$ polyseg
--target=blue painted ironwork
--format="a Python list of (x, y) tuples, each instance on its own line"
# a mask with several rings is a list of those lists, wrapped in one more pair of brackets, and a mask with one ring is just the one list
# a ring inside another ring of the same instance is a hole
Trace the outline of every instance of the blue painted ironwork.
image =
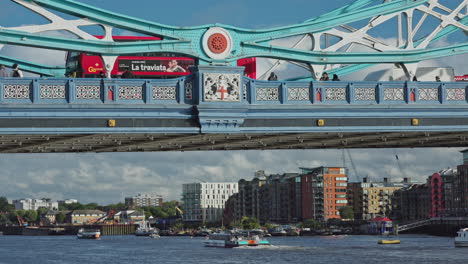
[[(20, 120), (24, 118), (69, 118), (70, 120), (84, 118), (123, 118), (196, 120), (199, 125), (179, 128), (162, 127), (122, 128), (91, 127), (69, 128), (65, 127), (49, 128), (34, 127), (30, 129), (0, 128), (0, 134), (23, 133), (134, 133), (138, 132), (151, 133), (274, 133), (341, 132), (447, 131), (467, 131), (468, 125), (449, 125), (411, 126), (409, 122), (406, 126), (396, 126), (388, 123), (372, 126), (357, 126), (350, 124), (339, 126), (318, 126), (313, 123), (297, 126), (283, 125), (281, 120), (322, 118), (327, 119), (340, 119), (354, 118), (375, 120), (393, 118), (406, 119), (417, 118), (454, 119), (468, 117), (468, 84), (449, 82), (302, 82), (260, 81), (242, 77), (239, 84), (241, 97), (237, 101), (225, 102), (212, 102), (204, 97), (212, 86), (205, 86), (206, 74), (212, 72), (219, 74), (241, 74), (242, 68), (225, 68), (220, 72), (220, 67), (200, 67), (192, 75), (183, 78), (166, 80), (122, 80), (118, 79), (12, 78), (0, 79), (0, 118), (14, 118)], [(266, 126), (253, 120), (270, 120)], [(244, 125), (247, 120), (256, 123), (252, 126)]]
[[(338, 26), (365, 19), (372, 19), (376, 17), (390, 15), (420, 7), (431, 1), (427, 0), (397, 0), (380, 3), (376, 0), (358, 0), (344, 7), (298, 24), (263, 30), (249, 30), (221, 24), (215, 24), (192, 27), (176, 27), (152, 22), (115, 13), (70, 0), (22, 0), (23, 2), (30, 3), (101, 23), (103, 25), (116, 27), (150, 35), (161, 36), (165, 40), (158, 41), (132, 42), (118, 43), (106, 41), (75, 39), (71, 39), (39, 35), (10, 29), (0, 28), (0, 43), (52, 49), (97, 53), (105, 56), (118, 55), (146, 52), (172, 52), (194, 57), (199, 59), (200, 64), (218, 64), (233, 65), (237, 59), (249, 57), (266, 57), (317, 65), (328, 64), (356, 64), (351, 66), (331, 71), (342, 75), (380, 63), (410, 63), (442, 57), (468, 53), (468, 42), (452, 46), (428, 49), (424, 47), (418, 49), (416, 41), (416, 49), (406, 49), (368, 53), (360, 52), (312, 51), (281, 47), (271, 44), (272, 40), (307, 34), (324, 32)], [(220, 28), (232, 37), (232, 48), (229, 53), (224, 56), (214, 58), (208, 54), (206, 49), (203, 45), (206, 32), (214, 28)], [(446, 25), (432, 41), (439, 39), (459, 29), (452, 25)], [(30, 68), (45, 75), (51, 75), (51, 69), (36, 69)], [(458, 21), (452, 22), (461, 25), (466, 25), (466, 17), (461, 17)]]

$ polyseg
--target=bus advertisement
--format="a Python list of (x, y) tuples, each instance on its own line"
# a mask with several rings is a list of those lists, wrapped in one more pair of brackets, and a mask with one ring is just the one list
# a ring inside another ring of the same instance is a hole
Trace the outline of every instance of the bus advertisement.
[[(196, 60), (192, 58), (179, 56), (180, 55), (169, 53), (142, 53), (119, 56), (118, 57), (111, 72), (111, 78), (120, 78), (127, 69), (137, 78), (145, 79), (160, 78), (176, 78), (190, 74), (189, 67), (194, 66), (198, 64)], [(100, 56), (96, 54), (83, 53), (77, 52), (68, 52), (66, 61), (67, 75), (78, 78), (99, 78), (102, 73), (105, 73), (105, 68)], [(245, 76), (256, 79), (256, 58), (246, 58), (237, 61), (237, 66), (245, 66)], [(114, 36), (113, 39), (116, 42), (141, 41), (148, 41), (161, 40), (157, 37)], [(104, 36), (94, 36), (100, 40)]]

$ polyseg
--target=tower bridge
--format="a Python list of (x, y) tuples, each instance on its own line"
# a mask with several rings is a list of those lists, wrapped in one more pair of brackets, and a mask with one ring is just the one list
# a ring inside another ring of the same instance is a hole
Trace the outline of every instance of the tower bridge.
[[(196, 59), (198, 63), (188, 76), (172, 79), (157, 79), (63, 78), (65, 67), (51, 67), (0, 55), (0, 63), (18, 63), (23, 70), (39, 74), (44, 78), (0, 78), (0, 153), (167, 151), (278, 149), (433, 147), (466, 147), (468, 132), (468, 83), (442, 82), (381, 82), (347, 81), (329, 82), (316, 80), (323, 72), (347, 74), (381, 63), (399, 64), (404, 70), (408, 80), (414, 78), (419, 61), (468, 53), (468, 42), (435, 48), (429, 44), (457, 32), (468, 32), (466, 16), (468, 0), (455, 0), (455, 8), (449, 8), (434, 0), (357, 0), (342, 8), (295, 25), (263, 30), (249, 30), (218, 24), (193, 27), (174, 27), (121, 15), (70, 0), (10, 0), (52, 21), (47, 24), (0, 29), (0, 46), (11, 45), (94, 53), (102, 57), (108, 78), (119, 55), (147, 52), (165, 52), (181, 54)], [(245, 77), (243, 67), (234, 67), (237, 59), (263, 57), (278, 60), (257, 80)], [(298, 76), (292, 80), (265, 81), (266, 76), (288, 62), (309, 70), (308, 76)], [(113, 27), (162, 38), (163, 40), (114, 42), (112, 36)], [(397, 43), (388, 43), (372, 35), (373, 30), (395, 18), (397, 22)], [(98, 25), (104, 28), (105, 36), (99, 39), (79, 28), (85, 25)], [(79, 38), (54, 37), (38, 34), (49, 30), (65, 30)], [(428, 17), (436, 18), (440, 23), (436, 28), (420, 34)], [(273, 41), (297, 37), (290, 46), (281, 46)], [(66, 20), (50, 10), (76, 16), (76, 20)], [(363, 19), (366, 23), (358, 28), (349, 25)], [(368, 52), (359, 51), (358, 45), (370, 48)], [(336, 42), (321, 41), (332, 37), (338, 38)]]

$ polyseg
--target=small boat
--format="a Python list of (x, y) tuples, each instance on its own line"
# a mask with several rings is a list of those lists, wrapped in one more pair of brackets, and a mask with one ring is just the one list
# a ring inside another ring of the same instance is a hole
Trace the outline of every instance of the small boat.
[(139, 223), (139, 226), (135, 232), (135, 235), (138, 236), (152, 236), (157, 235), (159, 236), (159, 230), (150, 226), (148, 221), (143, 221)]
[(457, 237), (455, 237), (455, 241), (454, 243), (456, 247), (468, 247), (468, 228), (461, 228), (457, 233)]
[(160, 238), (160, 235), (158, 234), (152, 234), (150, 235), (149, 236), (149, 237), (154, 238)]
[(77, 237), (77, 238), (82, 239), (99, 239), (101, 234), (99, 229), (89, 229), (81, 228), (78, 230)]
[(237, 247), (249, 246), (253, 246), (270, 245), (269, 241), (264, 239), (264, 238), (257, 235), (249, 236), (241, 236), (230, 234), (220, 233), (216, 233), (218, 234), (213, 234), (209, 235), (204, 243), (206, 247), (232, 248)]
[(380, 240), (379, 239), (378, 244), (400, 244), (400, 240), (395, 239), (393, 240)]

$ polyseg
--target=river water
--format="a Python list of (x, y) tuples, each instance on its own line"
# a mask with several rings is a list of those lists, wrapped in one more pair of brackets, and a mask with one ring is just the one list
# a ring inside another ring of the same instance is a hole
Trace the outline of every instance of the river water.
[(376, 236), (338, 236), (316, 237), (273, 237), (268, 239), (273, 245), (269, 247), (260, 247), (226, 249), (222, 248), (207, 248), (203, 246), (203, 238), (175, 237), (163, 237), (156, 239), (146, 237), (124, 236), (105, 236), (98, 240), (79, 240), (74, 236), (45, 236), (41, 237), (15, 236), (0, 236), (0, 264), (11, 264), (74, 263), (78, 264), (97, 263), (101, 264), (114, 263), (205, 263), (209, 264), (220, 263), (262, 263), (266, 264), (289, 263), (326, 263), (330, 264), (343, 263), (347, 264), (360, 263), (397, 263), (401, 264), (418, 263), (468, 263), (468, 248), (454, 248), (453, 243), (454, 238), (419, 235), (400, 235), (401, 245), (378, 245), (377, 241), (381, 238)]

